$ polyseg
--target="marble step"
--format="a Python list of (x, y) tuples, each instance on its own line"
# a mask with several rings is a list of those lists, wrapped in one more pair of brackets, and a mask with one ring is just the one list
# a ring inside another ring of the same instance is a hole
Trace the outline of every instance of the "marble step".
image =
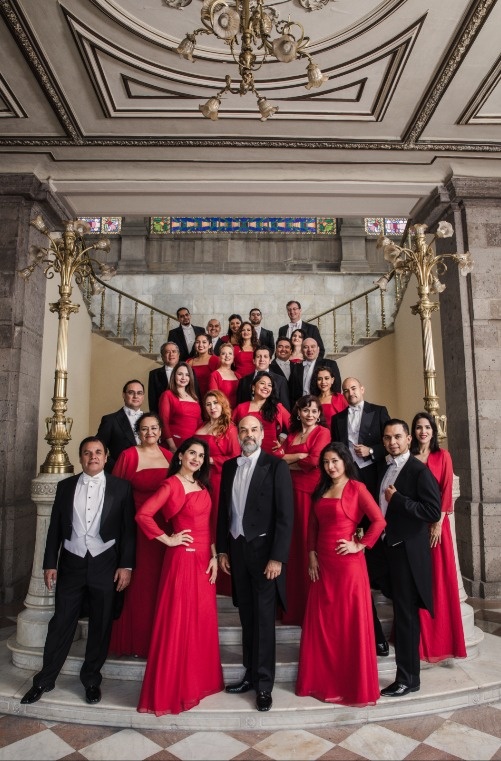
[[(422, 670), (420, 691), (399, 699), (381, 698), (376, 705), (360, 708), (339, 706), (321, 702), (314, 699), (296, 697), (294, 680), (278, 682), (273, 692), (273, 707), (269, 713), (256, 712), (253, 691), (241, 696), (234, 696), (221, 692), (206, 698), (196, 707), (181, 714), (158, 717), (150, 714), (139, 714), (136, 710), (140, 689), (139, 681), (111, 678), (105, 673), (102, 685), (103, 698), (99, 704), (91, 706), (85, 703), (82, 685), (74, 673), (61, 673), (54, 690), (43, 695), (41, 700), (31, 705), (20, 705), (20, 698), (31, 687), (33, 671), (16, 667), (11, 660), (16, 635), (9, 640), (9, 647), (0, 642), (0, 713), (29, 717), (39, 720), (142, 729), (173, 730), (203, 730), (288, 729), (325, 727), (362, 722), (367, 723), (428, 714), (499, 701), (501, 697), (501, 638), (486, 633), (479, 641), (476, 657), (430, 665)], [(394, 671), (390, 668), (393, 658), (379, 659), (380, 686), (384, 687), (393, 681)]]

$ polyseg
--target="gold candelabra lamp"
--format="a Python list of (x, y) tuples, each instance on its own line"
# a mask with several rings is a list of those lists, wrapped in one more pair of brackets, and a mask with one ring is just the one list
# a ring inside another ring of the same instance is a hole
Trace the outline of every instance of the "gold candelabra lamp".
[[(217, 120), (222, 97), (228, 93), (244, 95), (249, 92), (255, 95), (261, 120), (265, 121), (278, 111), (278, 107), (270, 104), (264, 96), (260, 95), (255, 86), (254, 74), (271, 57), (284, 64), (302, 58), (308, 59), (306, 89), (321, 86), (328, 78), (313, 61), (306, 48), (309, 42), (301, 24), (290, 20), (278, 20), (276, 9), (264, 5), (263, 0), (203, 0), (201, 12), (201, 21), (203, 26), (186, 35), (176, 50), (179, 55), (192, 62), (197, 36), (211, 34), (222, 40), (229, 46), (233, 59), (237, 63), (241, 80), (238, 87), (232, 89), (232, 80), (228, 74), (225, 78), (225, 86), (204, 104), (199, 106), (199, 110), (206, 119)], [(279, 37), (270, 38), (274, 28)]]
[[(410, 235), (408, 239), (408, 246), (400, 246), (381, 234), (378, 240), (377, 247), (382, 249), (385, 260), (391, 264), (394, 272), (403, 275), (415, 275), (417, 279), (418, 303), (410, 308), (413, 314), (419, 314), (421, 319), (424, 383), (425, 392), (424, 401), (425, 410), (436, 420), (439, 438), (444, 439), (447, 434), (447, 420), (445, 414), (440, 415), (435, 383), (436, 375), (431, 322), (431, 314), (439, 308), (439, 302), (430, 300), (430, 295), (442, 293), (446, 287), (439, 279), (447, 271), (446, 259), (451, 259), (458, 264), (461, 274), (465, 276), (472, 271), (473, 261), (469, 252), (436, 254), (433, 245), (436, 238), (448, 238), (453, 236), (454, 230), (450, 223), (442, 221), (438, 225), (435, 233), (430, 240), (426, 240), (427, 224), (416, 224), (410, 227)], [(376, 282), (381, 289), (386, 289), (389, 273), (379, 278)]]
[(47, 248), (31, 246), (30, 252), (33, 262), (18, 273), (23, 279), (28, 280), (35, 269), (41, 267), (47, 279), (52, 279), (56, 273), (60, 276), (59, 292), (60, 296), (58, 301), (49, 305), (50, 311), (58, 314), (58, 326), (54, 394), (52, 400), (52, 417), (46, 418), (46, 440), (50, 446), (50, 450), (40, 470), (44, 473), (72, 473), (73, 468), (65, 448), (71, 438), (72, 418), (66, 417), (67, 403), (67, 380), (68, 336), (69, 318), (72, 313), (78, 312), (80, 306), (71, 302), (72, 286), (73, 277), (78, 285), (88, 278), (94, 293), (98, 293), (103, 289), (94, 278), (93, 264), (98, 265), (102, 279), (108, 279), (115, 274), (115, 269), (88, 256), (91, 250), (110, 251), (109, 239), (99, 238), (90, 245), (85, 245), (84, 236), (90, 229), (86, 223), (80, 220), (66, 221), (63, 233), (49, 231), (46, 227), (42, 216), (38, 215), (30, 224), (47, 237), (49, 242)]

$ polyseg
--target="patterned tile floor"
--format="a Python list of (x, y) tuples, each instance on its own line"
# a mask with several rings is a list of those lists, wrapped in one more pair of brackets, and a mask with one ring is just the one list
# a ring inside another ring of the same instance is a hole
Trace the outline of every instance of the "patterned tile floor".
[[(312, 730), (198, 732), (127, 729), (52, 722), (0, 714), (0, 760), (34, 759), (41, 761), (47, 759), (132, 760), (136, 761), (177, 759), (195, 761), (240, 759), (244, 761), (292, 759), (296, 761), (338, 759), (348, 761), (352, 759), (389, 760), (491, 759), (501, 761), (501, 702), (412, 718), (398, 719), (366, 724), (335, 726)], [(0, 606), (0, 640), (12, 634), (19, 606)], [(476, 610), (482, 607), (477, 601)]]

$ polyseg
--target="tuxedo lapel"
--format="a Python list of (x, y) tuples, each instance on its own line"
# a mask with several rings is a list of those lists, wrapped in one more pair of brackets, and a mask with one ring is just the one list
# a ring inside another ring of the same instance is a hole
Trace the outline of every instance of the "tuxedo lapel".
[(374, 410), (367, 409), (367, 405), (368, 404), (364, 403), (361, 420), (360, 430), (359, 435), (361, 439), (371, 430), (375, 414)]
[(113, 503), (113, 489), (110, 478), (109, 479), (109, 474), (105, 474), (106, 479), (106, 483), (101, 518), (100, 526), (104, 525), (111, 511)]
[(118, 412), (117, 421), (123, 433), (127, 439), (132, 445), (136, 445), (136, 441), (130, 424), (127, 416), (123, 409)]

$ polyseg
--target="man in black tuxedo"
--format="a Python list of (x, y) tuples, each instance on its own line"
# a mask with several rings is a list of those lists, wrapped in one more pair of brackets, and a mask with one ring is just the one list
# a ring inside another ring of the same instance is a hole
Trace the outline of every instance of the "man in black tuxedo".
[(419, 651), (420, 631), (419, 608), (426, 608), (433, 616), (432, 571), (429, 532), (429, 524), (437, 522), (441, 514), (441, 499), (438, 483), (429, 468), (412, 455), (409, 450), (411, 438), (407, 424), (400, 419), (389, 419), (384, 426), (383, 443), (388, 454), (379, 484), (379, 504), (387, 522), (385, 530), (372, 549), (366, 552), (375, 553), (379, 563), (379, 584), (383, 593), (393, 601), (396, 672), (395, 681), (380, 692), (382, 696), (398, 697), (420, 690), (420, 666)]
[(290, 412), (290, 405), (288, 384), (282, 376), (272, 372), (270, 367), (271, 359), (271, 353), (267, 346), (258, 346), (253, 352), (255, 371), (245, 376), (239, 380), (237, 391), (237, 404), (252, 400), (252, 387), (255, 376), (259, 371), (268, 372), (272, 377), (275, 387), (275, 392), (279, 402)]
[[(379, 501), (378, 482), (378, 464), (383, 463), (386, 452), (383, 443), (383, 429), (389, 417), (386, 407), (369, 403), (364, 400), (365, 389), (357, 378), (349, 377), (343, 381), (342, 392), (350, 407), (332, 416), (331, 425), (332, 440), (341, 442), (349, 448), (354, 461), (358, 480), (365, 484), (375, 500)], [(373, 601), (372, 605), (376, 645), (377, 656), (389, 656), (389, 646), (385, 636)], [(365, 555), (371, 587), (377, 588), (371, 565), (373, 555), (369, 550)], [(369, 520), (363, 518), (361, 525), (366, 531), (369, 526)]]
[(179, 307), (176, 314), (180, 324), (177, 328), (169, 330), (168, 341), (172, 341), (179, 347), (180, 353), (180, 361), (184, 361), (193, 355), (195, 338), (198, 335), (205, 333), (205, 328), (198, 326), (191, 325), (191, 314), (187, 307)]
[(109, 456), (106, 466), (107, 472), (111, 472), (120, 453), (126, 449), (139, 443), (139, 439), (135, 432), (135, 424), (142, 413), (141, 409), (144, 399), (144, 386), (141, 381), (134, 379), (127, 382), (123, 388), (123, 393), (124, 406), (116, 412), (103, 416), (96, 435), (106, 446), (109, 451)]
[(270, 350), (270, 355), (273, 355), (275, 347), (273, 332), (264, 328), (261, 326), (262, 316), (261, 310), (258, 308), (252, 308), (249, 313), (249, 320), (253, 326), (257, 336), (260, 346), (267, 346)]
[(290, 361), (290, 357), (293, 349), (291, 340), (284, 336), (277, 338), (275, 350), (275, 356), (270, 365), (270, 370), (276, 374), (283, 376), (288, 383), (289, 383), (292, 367)]
[(101, 669), (107, 657), (114, 614), (115, 596), (129, 585), (132, 569), (135, 563), (135, 546), (136, 534), (134, 502), (130, 483), (105, 473), (106, 447), (97, 437), (88, 437), (80, 443), (79, 456), (83, 472), (60, 481), (57, 488), (48, 530), (43, 564), (45, 585), (51, 591), (56, 585), (54, 614), (49, 623), (44, 649), (42, 670), (33, 676), (33, 686), (20, 701), (24, 704), (31, 704), (39, 700), (43, 693), (52, 690), (70, 650), (84, 601), (89, 607), (89, 628), (84, 660), (80, 672), (80, 679), (85, 688), (86, 703), (94, 704), (101, 700)]
[(206, 332), (210, 337), (212, 341), (212, 352), (215, 356), (219, 356), (220, 350), (223, 344), (223, 342), (220, 337), (221, 326), (220, 321), (215, 318), (211, 318), (207, 324)]
[(325, 353), (325, 349), (318, 327), (314, 324), (305, 322), (301, 320), (302, 310), (300, 302), (292, 300), (286, 304), (286, 308), (289, 318), (289, 323), (279, 328), (279, 336), (285, 336), (290, 338), (293, 331), (300, 328), (305, 333), (305, 337), (311, 337), (315, 339), (319, 347), (319, 357), (323, 358)]
[(341, 381), (340, 372), (336, 361), (321, 358), (319, 343), (313, 338), (309, 337), (304, 339), (302, 344), (303, 362), (294, 364), (291, 369), (291, 374), (289, 384), (291, 407), (302, 396), (307, 394), (318, 395), (319, 391), (315, 379), (316, 370), (320, 367), (325, 367), (329, 369), (335, 379), (335, 390), (341, 389)]
[(159, 400), (162, 393), (169, 388), (170, 377), (173, 369), (180, 360), (180, 353), (179, 348), (174, 342), (164, 342), (160, 348), (160, 352), (163, 362), (163, 366), (150, 371), (148, 381), (148, 397), (149, 411), (158, 414)]
[(243, 418), (237, 426), (243, 456), (228, 460), (223, 465), (219, 506), (216, 544), (220, 567), (226, 573), (231, 573), (234, 603), (238, 608), (242, 629), (243, 662), (245, 673), (242, 681), (227, 686), (226, 691), (234, 695), (256, 689), (256, 707), (260, 712), (271, 709), (275, 670), (275, 622), (277, 598), (285, 609), (286, 580), (285, 571), (292, 536), (293, 514), (293, 497), (291, 476), (287, 464), (282, 460), (261, 450), (263, 435), (262, 423), (255, 417), (250, 415)]

